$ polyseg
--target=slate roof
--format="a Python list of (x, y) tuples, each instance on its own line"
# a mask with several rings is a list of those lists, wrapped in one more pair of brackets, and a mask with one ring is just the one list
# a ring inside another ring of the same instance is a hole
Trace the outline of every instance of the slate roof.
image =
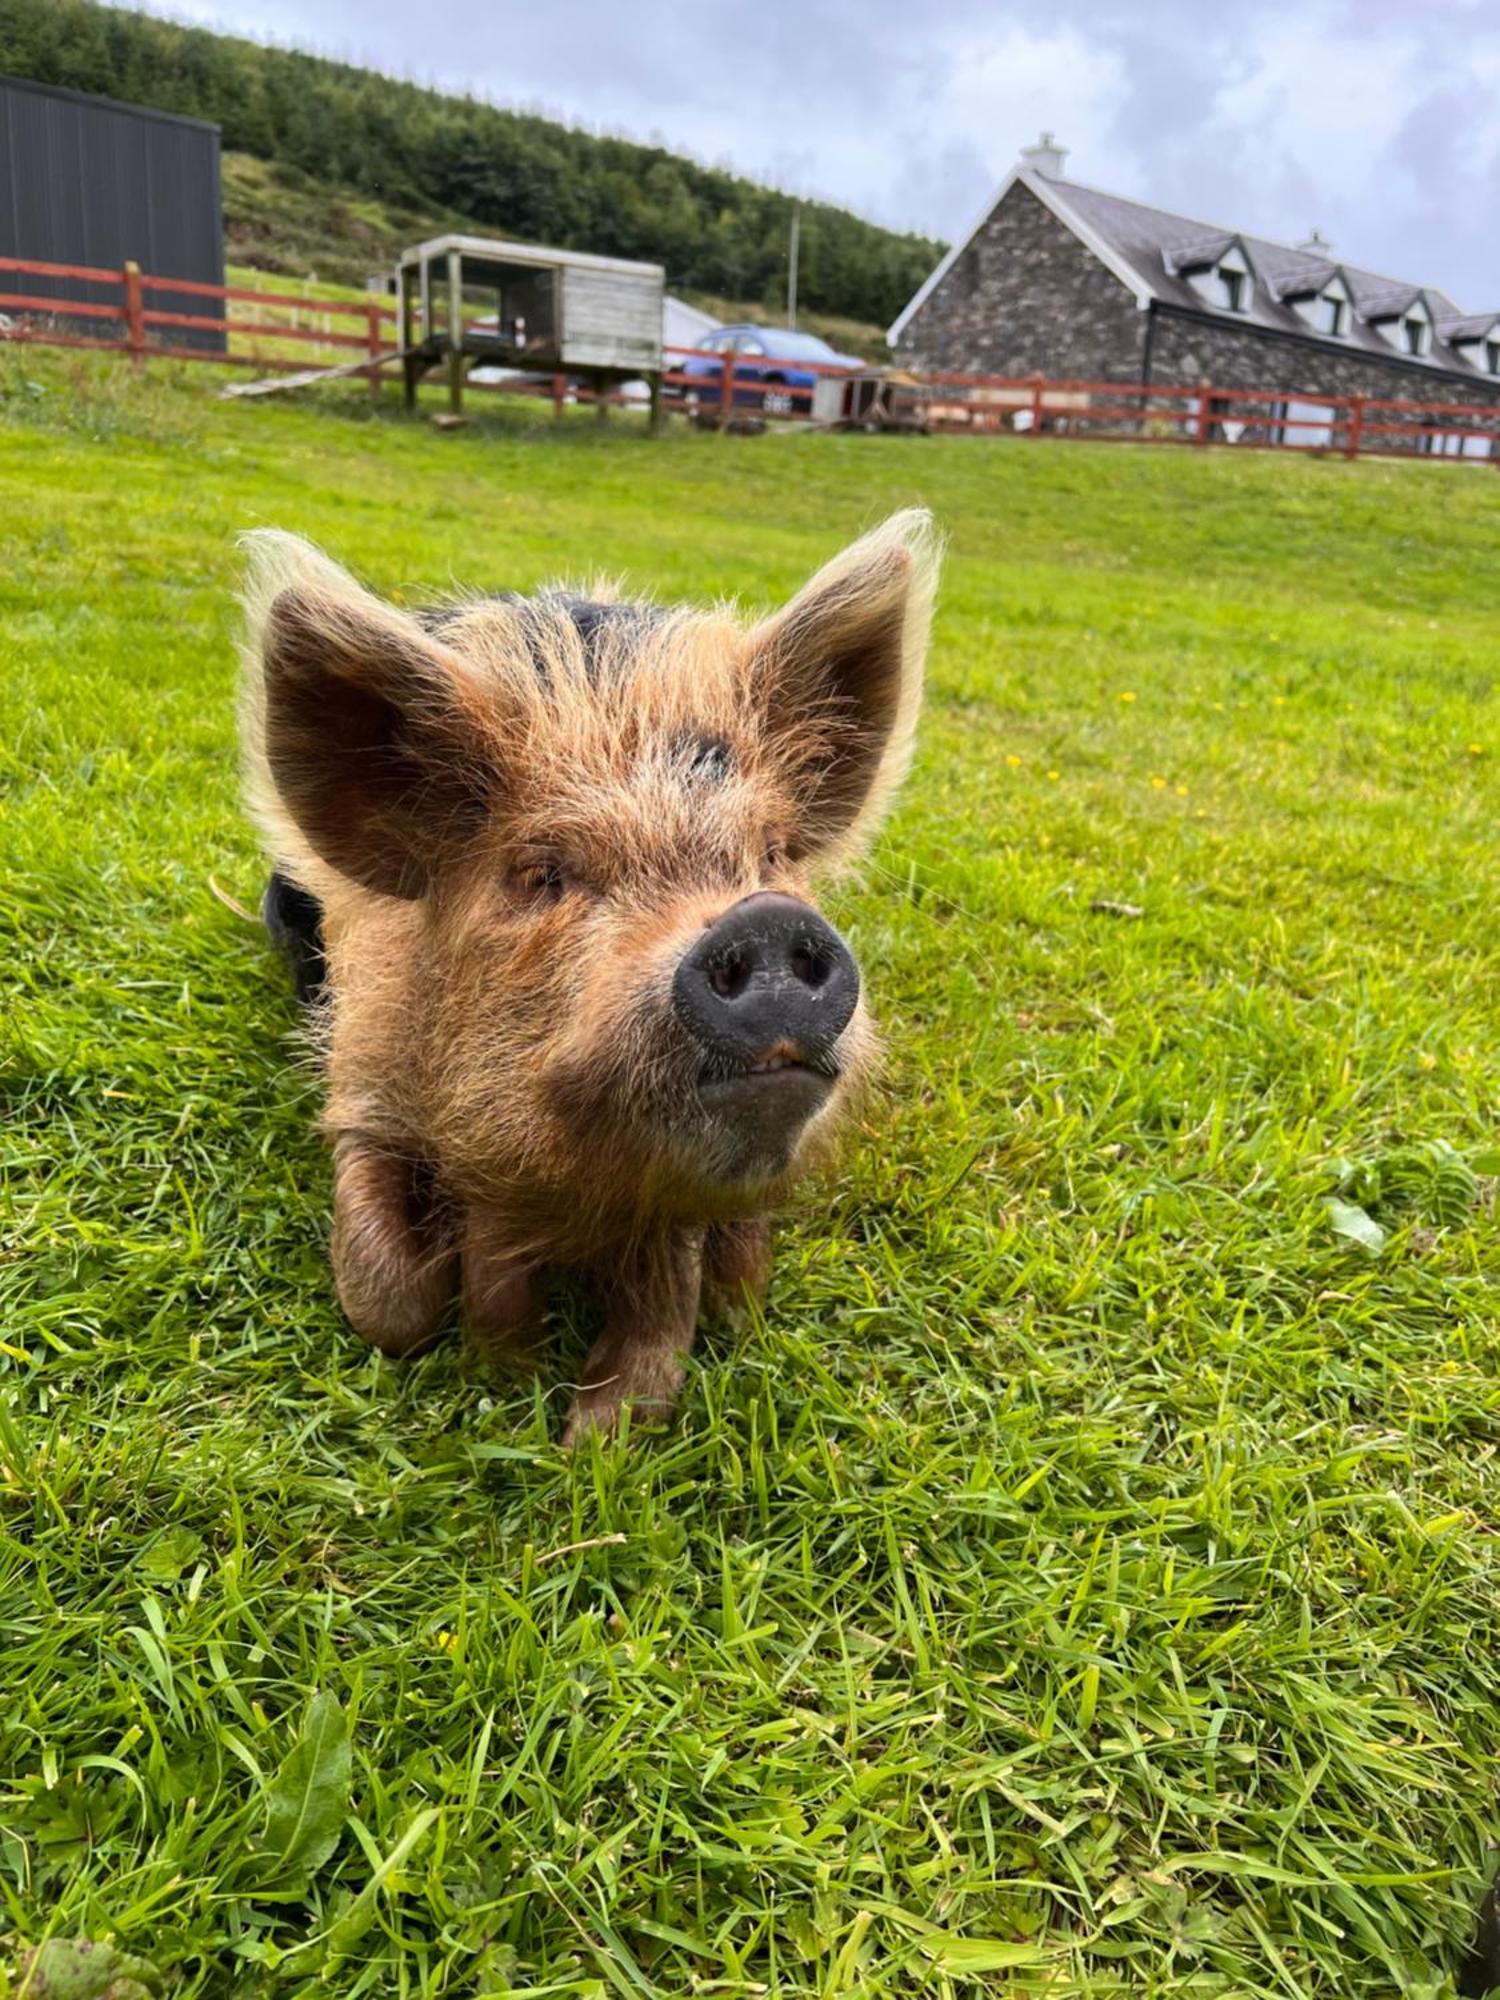
[(1229, 250), (1237, 245), (1238, 239), (1234, 233), (1215, 230), (1206, 235), (1200, 234), (1182, 244), (1163, 248), (1163, 266), (1174, 275), (1215, 265)]
[[(1062, 177), (1022, 167), (1013, 172), (972, 231), (951, 250), (889, 331), (894, 341), (945, 272), (1019, 180), (1083, 238), (1136, 294), (1139, 302), (1179, 306), (1201, 315), (1316, 339), (1345, 352), (1364, 352), (1390, 361), (1394, 349), (1372, 322), (1400, 315), (1424, 299), (1434, 321), (1434, 337), (1427, 357), (1401, 357), (1472, 379), (1478, 370), (1451, 342), (1480, 338), (1500, 314), (1467, 315), (1444, 291), (1392, 279), (1331, 257), (1327, 244), (1305, 250), (1217, 226), (1105, 192)], [(1252, 269), (1242, 312), (1213, 306), (1194, 288), (1187, 273), (1215, 263), (1231, 246), (1242, 246)], [(1344, 336), (1317, 332), (1290, 301), (1319, 292), (1335, 274), (1341, 276), (1354, 305)]]
[(1500, 312), (1489, 312), (1446, 319), (1440, 319), (1438, 325), (1440, 335), (1446, 341), (1483, 339), (1500, 328)]
[(1320, 258), (1305, 258), (1299, 253), (1294, 253), (1297, 261), (1262, 273), (1273, 296), (1281, 300), (1298, 299), (1319, 295), (1339, 273), (1339, 266), (1334, 262)]

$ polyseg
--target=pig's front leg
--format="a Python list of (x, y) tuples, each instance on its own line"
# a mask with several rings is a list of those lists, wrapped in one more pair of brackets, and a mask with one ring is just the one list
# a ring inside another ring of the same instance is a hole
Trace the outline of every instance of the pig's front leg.
[(771, 1223), (764, 1217), (712, 1225), (707, 1232), (704, 1255), (704, 1300), (706, 1308), (715, 1315), (726, 1315), (763, 1294), (769, 1277), (771, 1254)]
[(336, 1137), (334, 1153), (334, 1214), (331, 1255), (336, 1287), (343, 1310), (358, 1333), (382, 1353), (393, 1358), (412, 1354), (431, 1341), (457, 1289), (457, 1258), (445, 1223), (423, 1182), (417, 1163), (359, 1132), (343, 1132)]
[(521, 1371), (535, 1364), (544, 1299), (543, 1273), (536, 1263), (519, 1257), (506, 1230), (481, 1211), (470, 1210), (465, 1216), (462, 1253), (462, 1294), (466, 1325), (486, 1360)]
[(640, 1416), (659, 1421), (670, 1413), (680, 1388), (685, 1358), (693, 1345), (701, 1290), (704, 1231), (679, 1228), (627, 1254), (605, 1278), (605, 1327), (586, 1360), (563, 1440), (565, 1447), (575, 1446), (590, 1429), (613, 1430), (626, 1403)]

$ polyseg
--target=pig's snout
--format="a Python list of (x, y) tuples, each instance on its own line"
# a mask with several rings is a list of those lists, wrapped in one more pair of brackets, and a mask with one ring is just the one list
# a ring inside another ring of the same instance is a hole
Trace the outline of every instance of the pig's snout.
[(837, 1072), (833, 1047), (854, 1013), (861, 981), (856, 961), (839, 933), (808, 904), (786, 895), (761, 891), (736, 903), (704, 932), (678, 966), (672, 986), (676, 1016), (705, 1053), (705, 1075), (720, 1080), (795, 1065), (829, 1077)]

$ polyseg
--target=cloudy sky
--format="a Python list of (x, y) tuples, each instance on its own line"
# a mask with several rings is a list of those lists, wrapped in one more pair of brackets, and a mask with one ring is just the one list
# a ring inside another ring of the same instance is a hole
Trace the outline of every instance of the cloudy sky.
[(166, 0), (154, 10), (325, 53), (601, 128), (654, 139), (808, 194), (827, 196), (880, 220), (951, 238), (967, 227), (1021, 147), (1046, 126), (1070, 149), (1068, 172), (1081, 180), (1264, 235), (1295, 241), (1316, 224), (1351, 261), (1446, 289), (1470, 310), (1500, 305), (1500, 0), (1012, 0), (631, 0), (553, 0), (547, 6), (447, 0)]

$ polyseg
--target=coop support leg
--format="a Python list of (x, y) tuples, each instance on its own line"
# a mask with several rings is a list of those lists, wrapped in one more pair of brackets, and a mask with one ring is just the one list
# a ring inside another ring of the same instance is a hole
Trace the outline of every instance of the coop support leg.
[(462, 260), (459, 251), (450, 250), (447, 257), (448, 321), (447, 337), (448, 359), (449, 405), (454, 417), (462, 414), (464, 363), (462, 309)]

